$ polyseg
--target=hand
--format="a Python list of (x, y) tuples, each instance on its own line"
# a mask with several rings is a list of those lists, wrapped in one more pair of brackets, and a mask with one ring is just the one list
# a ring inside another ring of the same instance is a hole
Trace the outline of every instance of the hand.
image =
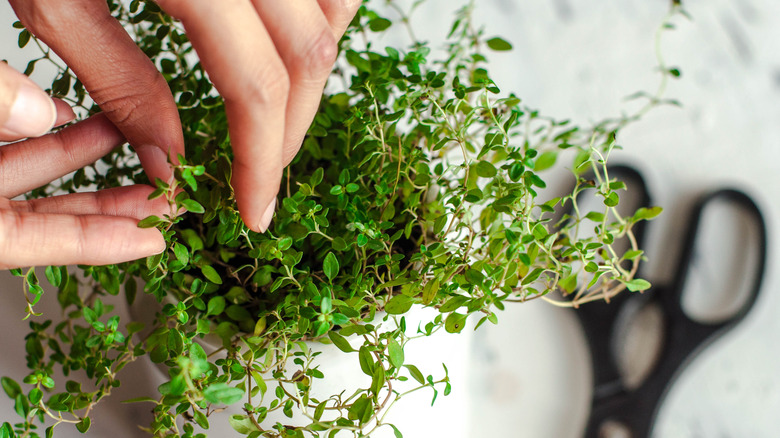
[[(161, 7), (182, 22), (211, 79), (224, 98), (235, 156), (232, 182), (243, 221), (254, 231), (265, 231), (272, 218), (283, 169), (295, 156), (317, 109), (323, 88), (336, 56), (337, 42), (359, 7), (360, 0), (241, 0), (228, 2), (208, 0), (156, 0)], [(148, 174), (166, 179), (166, 154), (174, 157), (184, 151), (177, 112), (170, 91), (159, 73), (117, 22), (111, 18), (105, 0), (11, 0), (11, 4), (24, 25), (53, 49), (77, 75), (94, 100), (136, 149)]]
[[(147, 197), (154, 188), (147, 186), (130, 186), (90, 193), (79, 193), (26, 201), (11, 201), (14, 197), (91, 163), (125, 141), (104, 115), (98, 115), (55, 133), (0, 147), (0, 265), (2, 269), (35, 265), (100, 264), (117, 263), (159, 253), (165, 249), (165, 242), (157, 229), (138, 229), (137, 221), (151, 214), (164, 214), (169, 208), (165, 200), (148, 201)], [(4, 141), (43, 134), (54, 125), (72, 120), (76, 115), (64, 102), (52, 100), (31, 81), (5, 64), (0, 62), (0, 140)]]

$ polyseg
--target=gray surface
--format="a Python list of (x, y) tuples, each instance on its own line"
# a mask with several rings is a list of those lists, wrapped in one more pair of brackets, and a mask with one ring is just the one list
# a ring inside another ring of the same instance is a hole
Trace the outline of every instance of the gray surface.
[[(681, 222), (693, 197), (702, 190), (735, 183), (755, 195), (765, 212), (770, 228), (770, 257), (763, 297), (745, 322), (698, 357), (680, 378), (662, 408), (655, 437), (775, 437), (780, 426), (780, 381), (777, 376), (780, 329), (777, 263), (773, 249), (777, 247), (779, 167), (780, 159), (780, 52), (775, 47), (780, 38), (780, 3), (775, 0), (698, 0), (685, 2), (695, 22), (679, 22), (681, 29), (665, 37), (668, 62), (680, 66), (685, 77), (671, 85), (669, 95), (682, 101), (686, 107), (658, 109), (643, 123), (626, 131), (621, 142), (627, 149), (616, 156), (618, 161), (638, 163), (648, 176), (656, 202), (667, 210), (651, 227), (648, 271), (653, 282), (669, 281), (679, 249)], [(587, 351), (571, 314), (539, 303), (514, 307), (501, 316), (501, 326), (437, 343), (456, 365), (454, 393), (432, 413), (419, 410), (427, 401), (396, 413), (408, 437), (441, 436), (466, 437), (576, 437), (587, 414), (588, 384)], [(496, 80), (503, 89), (516, 91), (527, 103), (549, 114), (585, 122), (620, 112), (622, 96), (655, 86), (651, 34), (666, 10), (667, 1), (622, 0), (618, 1), (572, 0), (538, 1), (480, 0), (479, 13), (490, 26), (488, 34), (502, 35), (516, 44), (513, 53), (492, 55)], [(0, 359), (2, 374), (23, 375), (22, 308), (18, 283), (2, 281), (6, 302), (0, 309), (4, 354)], [(133, 426), (144, 414), (143, 408), (113, 403), (95, 418), (90, 436), (139, 437)], [(159, 383), (159, 377), (147, 364), (139, 363), (127, 370), (133, 373), (123, 389), (128, 396)], [(10, 20), (7, 4), (1, 3), (0, 16), (0, 57), (8, 57), (17, 35), (4, 22)], [(439, 31), (430, 17), (441, 17), (444, 0), (431, 0), (433, 7), (419, 16), (424, 29), (434, 36)], [(10, 419), (10, 402), (0, 397), (1, 418)], [(440, 353), (428, 353), (432, 370), (441, 360)], [(455, 409), (453, 417), (443, 414), (444, 408)], [(701, 285), (705, 298), (709, 285)], [(21, 70), (25, 63), (11, 63)]]

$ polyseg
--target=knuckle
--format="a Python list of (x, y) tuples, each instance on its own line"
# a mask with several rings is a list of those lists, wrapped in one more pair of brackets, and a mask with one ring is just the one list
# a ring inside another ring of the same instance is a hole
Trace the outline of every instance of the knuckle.
[[(287, 100), (291, 86), (289, 76), (280, 59), (278, 62), (270, 62), (262, 66), (257, 73), (253, 75), (248, 88), (251, 98), (257, 103), (264, 105), (283, 105)], [(241, 94), (245, 94), (243, 88)]]
[(39, 0), (11, 0), (10, 3), (21, 22), (31, 31), (36, 34), (41, 33), (46, 33), (51, 30), (58, 28), (57, 20), (60, 14), (52, 14), (45, 1)]
[(328, 27), (324, 26), (319, 30), (314, 38), (310, 39), (305, 49), (299, 53), (301, 54), (297, 61), (304, 66), (304, 73), (318, 78), (329, 73), (335, 63), (338, 51), (338, 44), (332, 32)]
[(107, 3), (82, 0), (63, 2), (52, 0), (11, 0), (11, 4), (19, 19), (30, 31), (37, 35), (57, 38), (62, 31), (74, 23), (77, 17), (109, 16)]
[(341, 10), (349, 12), (354, 13), (362, 3), (362, 0), (338, 0), (338, 5)]
[(77, 260), (86, 260), (87, 256), (89, 256), (87, 249), (88, 247), (87, 242), (91, 237), (91, 233), (89, 233), (89, 222), (86, 216), (76, 216), (77, 228), (77, 235), (74, 242), (74, 254)]
[(100, 88), (93, 90), (91, 94), (94, 100), (114, 124), (119, 125), (131, 124), (143, 119), (149, 115), (147, 111), (150, 108), (158, 108), (160, 99), (171, 95), (164, 78), (156, 70), (144, 69), (144, 72), (134, 72), (133, 77), (120, 76), (115, 81)]
[(23, 224), (21, 215), (19, 213), (12, 210), (0, 210), (0, 253), (5, 254), (12, 254), (14, 249), (13, 238), (22, 228)]
[(328, 0), (321, 5), (328, 11), (339, 14), (339, 15), (346, 14), (354, 14), (363, 2), (363, 0)]
[(116, 190), (107, 189), (109, 190), (104, 190), (94, 195), (95, 196), (94, 200), (96, 207), (96, 209), (100, 215), (109, 216), (121, 215), (121, 200)]
[(206, 0), (154, 0), (155, 3), (169, 15), (177, 19), (187, 21), (191, 18), (194, 18), (196, 12), (211, 8), (218, 8), (226, 10), (230, 10), (241, 4), (246, 4), (249, 0), (221, 0), (217, 2)]
[[(8, 238), (12, 232), (12, 228), (9, 227), (7, 214), (7, 210), (0, 210), (0, 254), (8, 254)], [(0, 264), (2, 264), (1, 260)]]
[(188, 2), (187, 0), (153, 0), (156, 4), (170, 15), (174, 17), (179, 18), (185, 13)]

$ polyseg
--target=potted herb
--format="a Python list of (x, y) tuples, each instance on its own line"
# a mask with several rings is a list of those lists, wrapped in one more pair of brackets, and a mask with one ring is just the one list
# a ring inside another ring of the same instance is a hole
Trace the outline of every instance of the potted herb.
[[(120, 383), (122, 367), (141, 356), (167, 368), (167, 380), (156, 393), (134, 401), (151, 404), (155, 420), (145, 428), (154, 436), (204, 436), (214, 412), (235, 404), (230, 423), (237, 432), (252, 437), (367, 436), (379, 428), (399, 429), (385, 421), (388, 409), (406, 394), (424, 388), (447, 396), (451, 388), (446, 368), (430, 376), (405, 359), (404, 348), (410, 341), (441, 331), (460, 333), (470, 317), (476, 326), (499, 321), (498, 312), (508, 304), (543, 299), (570, 306), (650, 287), (647, 281), (633, 277), (643, 253), (632, 238), (632, 226), (661, 212), (659, 208), (642, 209), (622, 218), (615, 213), (624, 184), (609, 177), (605, 161), (615, 149), (619, 130), (660, 103), (666, 79), (680, 74), (659, 59), (663, 84), (636, 115), (606, 120), (586, 129), (550, 118), (522, 105), (520, 98), (502, 94), (485, 69), (487, 52), (512, 48), (503, 38), (487, 38), (472, 21), (473, 1), (458, 11), (441, 53), (417, 39), (403, 47), (378, 47), (372, 37), (392, 26), (409, 26), (408, 13), (391, 3), (383, 13), (364, 5), (343, 38), (339, 60), (300, 153), (285, 172), (274, 220), (266, 234), (253, 233), (241, 222), (230, 185), (232, 153), (222, 104), (200, 67), (189, 56), (191, 49), (179, 25), (150, 2), (133, 1), (127, 7), (110, 1), (114, 15), (135, 32), (138, 44), (162, 70), (178, 102), (188, 154), (178, 159), (172, 183), (157, 181), (153, 197), (166, 198), (172, 214), (143, 219), (138, 226), (162, 229), (169, 249), (154, 257), (118, 265), (44, 268), (45, 278), (56, 287), (64, 318), (57, 322), (33, 320), (26, 344), (30, 373), (23, 378), (24, 387), (8, 376), (1, 381), (22, 419), (0, 427), (2, 437), (31, 436), (48, 419), (47, 437), (59, 425), (72, 422), (82, 433), (90, 429), (90, 409)], [(145, 180), (141, 167), (128, 147), (121, 147), (99, 163), (31, 194), (105, 187)], [(313, 344), (329, 344), (358, 363), (366, 383), (354, 391), (320, 395), (312, 389), (324, 378)], [(123, 294), (131, 305), (145, 294), (160, 304), (154, 322), (121, 321), (106, 303), (105, 296)], [(557, 166), (570, 169), (576, 183), (572, 192), (557, 197), (544, 195), (546, 170)], [(88, 113), (83, 89), (63, 69), (51, 89)], [(25, 278), (30, 314), (42, 291), (35, 269), (14, 271)], [(54, 370), (85, 373), (93, 390), (72, 382), (60, 387), (52, 378)], [(576, 196), (589, 187), (601, 203), (597, 211), (580, 211)], [(407, 313), (418, 307), (433, 309), (430, 319), (411, 326)], [(557, 221), (556, 210), (570, 202), (572, 213)], [(629, 240), (629, 249), (617, 252), (616, 240)], [(280, 413), (291, 421), (270, 421)]]

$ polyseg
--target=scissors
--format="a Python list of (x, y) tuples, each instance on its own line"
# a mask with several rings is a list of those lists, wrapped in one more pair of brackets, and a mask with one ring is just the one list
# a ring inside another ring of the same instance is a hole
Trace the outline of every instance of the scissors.
[[(760, 210), (754, 201), (744, 192), (731, 188), (722, 188), (700, 198), (695, 204), (689, 219), (679, 262), (671, 284), (655, 286), (643, 293), (622, 292), (609, 302), (596, 302), (585, 304), (575, 311), (582, 325), (591, 353), (594, 386), (590, 413), (583, 438), (645, 438), (650, 435), (661, 403), (676, 378), (697, 353), (740, 322), (748, 313), (758, 298), (766, 263), (766, 227)], [(695, 256), (694, 247), (701, 231), (700, 226), (706, 206), (723, 201), (742, 209), (756, 226), (758, 234), (756, 266), (749, 287), (749, 295), (739, 310), (727, 319), (716, 322), (700, 322), (689, 316), (681, 304), (690, 267)], [(657, 305), (663, 313), (663, 331), (661, 347), (652, 369), (644, 380), (636, 387), (628, 387), (621, 374), (613, 347), (620, 331), (621, 316), (628, 306), (644, 306), (651, 304)], [(628, 185), (627, 196), (632, 196), (645, 207), (650, 207), (650, 196), (643, 178), (636, 169), (626, 166), (609, 166), (609, 176), (617, 176)], [(644, 223), (638, 223), (634, 234), (641, 243), (644, 237)]]

